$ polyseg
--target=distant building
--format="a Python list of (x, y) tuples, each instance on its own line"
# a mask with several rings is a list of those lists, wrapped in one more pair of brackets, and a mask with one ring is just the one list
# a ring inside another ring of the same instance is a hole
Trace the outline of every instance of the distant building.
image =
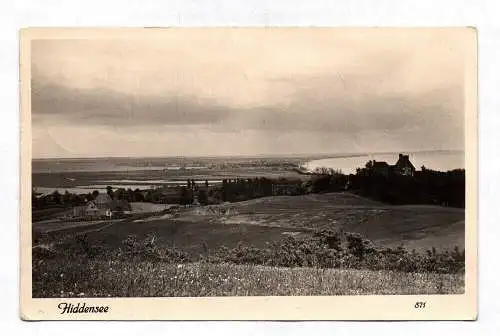
[(373, 165), (372, 169), (376, 172), (382, 175), (387, 176), (388, 176), (391, 170), (391, 166), (386, 162), (378, 161), (373, 161)]
[(73, 208), (73, 217), (89, 219), (108, 218), (115, 216), (124, 214), (131, 211), (130, 205), (127, 201), (121, 200), (114, 200), (107, 194), (99, 194), (93, 201), (89, 201), (86, 205)]
[(380, 161), (373, 161), (373, 165), (372, 167), (373, 171), (377, 173), (382, 175), (387, 176), (391, 173), (399, 175), (408, 176), (414, 176), (416, 170), (414, 166), (409, 159), (409, 155), (399, 154), (398, 161), (394, 165), (390, 165), (386, 162)]
[(99, 193), (93, 202), (97, 205), (101, 206), (102, 205), (106, 205), (112, 202), (112, 198), (106, 193)]
[(393, 171), (397, 174), (401, 175), (410, 176), (414, 176), (416, 170), (415, 168), (409, 159), (409, 155), (407, 155), (399, 154), (399, 158), (395, 165), (392, 166)]

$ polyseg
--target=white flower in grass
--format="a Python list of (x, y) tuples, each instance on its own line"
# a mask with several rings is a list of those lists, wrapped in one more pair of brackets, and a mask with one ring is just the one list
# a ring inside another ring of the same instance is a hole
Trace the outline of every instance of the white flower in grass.
[(62, 274), (61, 272), (60, 277), (63, 278), (64, 276), (63, 272)]
[(183, 267), (183, 265), (182, 264), (178, 264), (177, 267), (179, 269)]

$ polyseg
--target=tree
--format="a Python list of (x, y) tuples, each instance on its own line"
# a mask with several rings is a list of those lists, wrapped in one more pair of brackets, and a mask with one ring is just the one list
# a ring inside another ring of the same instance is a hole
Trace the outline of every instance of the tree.
[(144, 200), (144, 196), (140, 189), (136, 188), (133, 192), (132, 199), (133, 202), (143, 202)]
[(198, 201), (199, 201), (201, 205), (207, 205), (208, 203), (208, 195), (206, 189), (199, 189), (198, 196)]
[(58, 190), (55, 190), (52, 194), (52, 198), (55, 204), (61, 204), (61, 195)]
[(126, 190), (122, 188), (118, 188), (114, 193), (115, 199), (120, 200), (126, 200), (128, 194)]
[(191, 190), (184, 186), (182, 186), (180, 192), (180, 204), (186, 205), (187, 204), (191, 204), (193, 201), (192, 192)]
[(65, 192), (62, 199), (63, 199), (63, 203), (66, 204), (70, 204), (72, 199), (72, 195), (67, 191), (69, 190), (65, 190)]
[(334, 168), (322, 167), (317, 167), (314, 169), (314, 173), (320, 175), (339, 175), (343, 173), (339, 170), (335, 170)]
[(109, 195), (112, 199), (113, 197), (113, 188), (111, 186), (107, 186), (106, 188), (108, 196)]

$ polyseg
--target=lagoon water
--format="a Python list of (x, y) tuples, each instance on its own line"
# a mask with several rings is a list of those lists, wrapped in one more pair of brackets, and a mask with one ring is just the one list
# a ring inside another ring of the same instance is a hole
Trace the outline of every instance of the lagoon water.
[[(345, 174), (354, 174), (357, 168), (362, 168), (369, 160), (384, 161), (391, 165), (397, 162), (399, 153), (394, 153), (390, 154), (379, 154), (355, 156), (330, 158), (310, 161), (303, 166), (310, 172), (320, 167), (331, 168), (338, 170)], [(423, 166), (429, 169), (445, 171), (461, 168), (465, 168), (465, 156), (463, 151), (434, 151), (432, 152), (405, 152), (410, 156), (408, 157), (418, 171)]]
[[(106, 186), (110, 185), (114, 188), (144, 189), (153, 186), (178, 185), (186, 185), (186, 178), (195, 178), (196, 174), (190, 173), (183, 174), (180, 169), (203, 171), (201, 183), (207, 180), (210, 185), (222, 183), (220, 176), (223, 169), (217, 169), (213, 171), (205, 168), (212, 162), (226, 162), (227, 158), (200, 159), (186, 158), (100, 158), (92, 159), (71, 159), (33, 160), (33, 174), (51, 175), (64, 174), (63, 176), (52, 181), (46, 181), (46, 177), (33, 184), (37, 193), (48, 194), (56, 190), (62, 193), (66, 190), (73, 193), (87, 193), (97, 189), (101, 192), (106, 192)], [(398, 159), (398, 152), (390, 154), (378, 154), (368, 155), (338, 154), (333, 157), (309, 161), (302, 166), (311, 172), (318, 167), (334, 168), (341, 171), (345, 174), (355, 173), (356, 168), (364, 167), (368, 160), (385, 161), (390, 164), (395, 164)], [(424, 166), (429, 169), (444, 171), (460, 168), (465, 168), (465, 157), (463, 151), (432, 151), (427, 152), (406, 152), (417, 170)], [(180, 172), (169, 178), (154, 178), (165, 175), (154, 174), (154, 171), (168, 171), (177, 170)], [(124, 177), (123, 172), (131, 173), (136, 172), (140, 173)], [(245, 158), (239, 158), (240, 161), (245, 162)], [(291, 173), (286, 168), (283, 172)], [(86, 173), (79, 176), (78, 172)], [(105, 179), (103, 172), (107, 172)]]
[[(106, 193), (108, 184), (114, 190), (122, 188), (135, 190), (136, 189), (148, 189), (152, 187), (169, 186), (185, 186), (188, 182), (184, 180), (150, 180), (146, 181), (134, 180), (109, 180), (104, 182), (109, 182), (106, 184), (97, 184), (81, 185), (73, 187), (43, 187), (37, 186), (34, 188), (37, 193), (44, 195), (50, 194), (57, 190), (58, 192), (63, 193), (66, 191), (76, 194), (85, 194), (90, 193), (95, 190), (99, 191), (101, 193)], [(222, 180), (207, 180), (210, 186), (222, 183)], [(198, 181), (198, 185), (204, 185), (204, 181)], [(122, 184), (115, 184), (120, 183)]]
[(32, 166), (33, 173), (53, 173), (64, 172), (68, 173), (85, 172), (123, 172), (146, 171), (179, 170), (183, 169), (188, 170), (208, 168), (206, 166), (198, 164), (188, 165), (183, 165), (185, 160), (181, 158), (82, 158), (78, 159), (33, 159)]

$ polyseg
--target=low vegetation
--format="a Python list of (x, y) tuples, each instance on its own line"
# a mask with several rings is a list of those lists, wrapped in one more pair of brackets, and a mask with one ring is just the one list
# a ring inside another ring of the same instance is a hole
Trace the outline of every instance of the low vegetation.
[(69, 235), (57, 245), (42, 242), (33, 249), (33, 297), (86, 296), (166, 296), (249, 295), (337, 295), (360, 294), (422, 294), (459, 293), (464, 290), (464, 251), (437, 251), (433, 249), (425, 253), (409, 252), (402, 247), (396, 249), (378, 248), (358, 234), (324, 231), (318, 231), (314, 236), (306, 239), (290, 237), (282, 241), (269, 244), (265, 249), (240, 244), (232, 249), (222, 247), (212, 250), (207, 248), (196, 258), (178, 249), (159, 245), (154, 235), (140, 240), (133, 236), (125, 238), (118, 248), (109, 248), (97, 241), (90, 242), (85, 234)]
[(389, 294), (442, 294), (464, 292), (464, 277), (460, 274), (405, 273), (393, 271), (348, 270), (309, 268), (285, 268), (251, 265), (236, 265), (228, 263), (214, 264), (203, 262), (181, 264), (148, 261), (136, 262), (84, 259), (80, 265), (74, 262), (63, 265), (57, 260), (46, 261), (38, 270), (44, 272), (35, 274), (33, 285), (33, 297), (163, 297), (202, 296), (225, 296), (338, 295)]

